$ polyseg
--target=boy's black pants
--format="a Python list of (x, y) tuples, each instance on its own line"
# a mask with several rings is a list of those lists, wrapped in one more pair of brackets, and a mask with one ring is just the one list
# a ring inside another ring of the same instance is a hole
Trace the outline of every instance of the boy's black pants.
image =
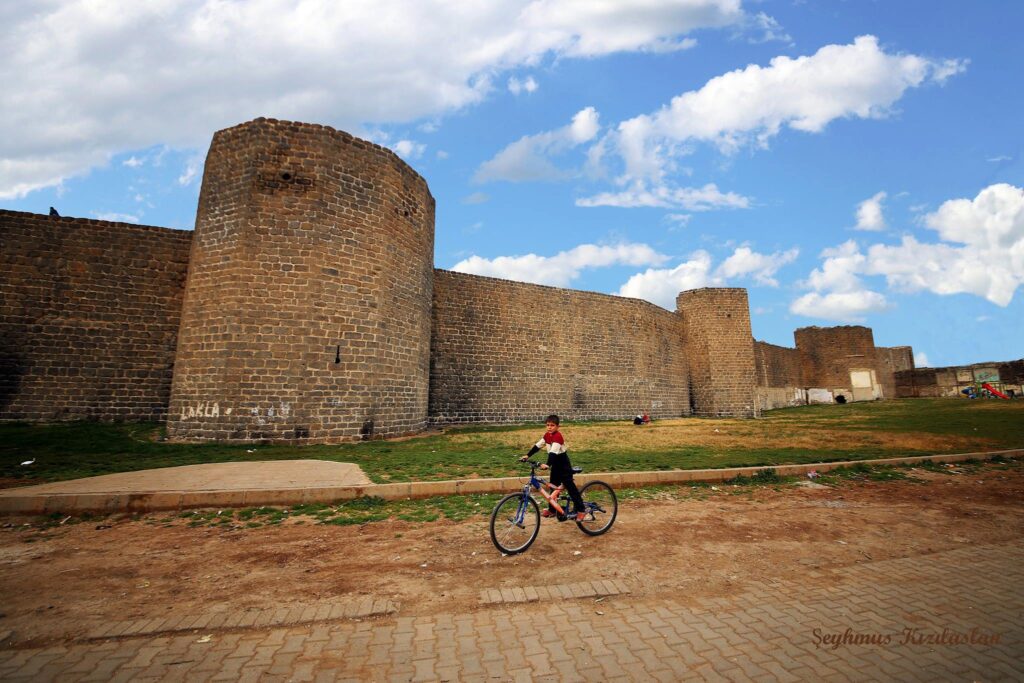
[[(563, 484), (572, 502), (576, 512), (583, 512), (585, 507), (579, 491), (573, 480), (573, 475), (571, 471), (567, 472), (553, 469), (550, 478), (551, 483), (556, 486)], [(554, 507), (549, 504), (549, 510), (554, 514), (555, 512)]]

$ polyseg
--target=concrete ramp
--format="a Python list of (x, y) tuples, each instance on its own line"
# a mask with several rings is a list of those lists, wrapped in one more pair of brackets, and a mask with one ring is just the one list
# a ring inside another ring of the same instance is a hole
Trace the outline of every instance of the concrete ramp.
[(356, 464), (316, 460), (278, 460), (203, 464), (119, 473), (39, 485), (0, 490), (0, 512), (38, 512), (67, 509), (102, 511), (169, 509), (180, 507), (304, 502), (306, 491), (340, 490), (350, 491), (373, 484)]

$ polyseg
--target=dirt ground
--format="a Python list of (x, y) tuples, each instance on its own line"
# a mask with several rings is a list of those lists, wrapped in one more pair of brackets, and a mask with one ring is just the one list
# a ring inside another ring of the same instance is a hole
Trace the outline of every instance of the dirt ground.
[(461, 522), (414, 523), (391, 521), (344, 527), (294, 523), (250, 529), (191, 528), (182, 521), (165, 528), (140, 519), (94, 521), (43, 529), (0, 517), (0, 632), (12, 630), (19, 642), (45, 642), (79, 635), (107, 621), (159, 616), (169, 610), (192, 613), (249, 607), (272, 607), (361, 594), (397, 600), (402, 615), (473, 612), (483, 588), (554, 584), (601, 578), (623, 578), (638, 596), (670, 595), (676, 600), (733, 594), (749, 583), (778, 579), (806, 581), (809, 590), (828, 581), (828, 571), (856, 563), (915, 556), (957, 547), (1020, 539), (1024, 534), (1024, 463), (952, 468), (950, 473), (911, 469), (912, 480), (843, 482), (835, 486), (732, 487), (728, 485), (664, 495), (662, 500), (622, 499), (615, 528), (603, 537), (586, 537), (571, 523), (544, 522), (537, 543), (524, 555), (504, 557), (491, 545), (484, 516)]

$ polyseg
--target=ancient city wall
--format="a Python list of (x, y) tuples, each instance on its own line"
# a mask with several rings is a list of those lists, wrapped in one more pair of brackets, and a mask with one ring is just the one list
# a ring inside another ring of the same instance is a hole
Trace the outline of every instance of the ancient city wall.
[(970, 387), (976, 391), (980, 390), (983, 383), (987, 382), (1001, 392), (1019, 397), (1024, 395), (1024, 359), (1011, 361), (980, 363), (964, 366), (954, 366), (935, 368), (914, 368), (895, 372), (896, 397), (907, 398), (922, 398), (937, 397), (964, 398), (963, 390)]
[(467, 422), (508, 422), (541, 419), (552, 411), (571, 419), (625, 418), (646, 410), (654, 417), (676, 417), (690, 413), (686, 356), (679, 316), (647, 302), (590, 292), (561, 289), (438, 270), (435, 271), (430, 393), (430, 419), (439, 424)]
[(802, 377), (800, 357), (798, 350), (794, 348), (783, 347), (754, 340), (754, 352), (756, 379), (756, 392), (759, 409), (764, 410), (806, 404), (807, 398)]
[(777, 388), (804, 386), (801, 371), (801, 364), (799, 352), (794, 348), (783, 347), (754, 340), (756, 376), (758, 386)]
[[(839, 326), (826, 328), (818, 327), (809, 327), (797, 329), (794, 334), (797, 349), (800, 353), (802, 377), (806, 386), (824, 389), (838, 396), (843, 395), (845, 400), (866, 400), (893, 396), (884, 394), (885, 388), (882, 382), (883, 371), (879, 366), (871, 329), (863, 326)], [(853, 390), (851, 375), (854, 371), (874, 372), (877, 384), (872, 388)]]
[(694, 414), (705, 416), (755, 417), (758, 413), (757, 400), (755, 392), (755, 365), (749, 313), (749, 305), (746, 290), (737, 288), (705, 288), (681, 292), (677, 297), (677, 309), (682, 319), (683, 331), (691, 377), (691, 402)]
[(216, 133), (206, 163), (185, 298), (167, 431), (173, 439), (330, 441), (400, 435), (422, 430), (427, 423), (433, 261), (434, 201), (425, 181), (391, 151), (324, 126), (260, 119)]
[(91, 419), (140, 421), (164, 419), (167, 409), (185, 278), (192, 233), (170, 229), (0, 210), (0, 419), (47, 420)]
[(896, 373), (914, 369), (913, 351), (910, 346), (899, 346), (895, 347), (876, 347), (876, 364), (879, 374), (879, 380), (883, 386), (884, 396), (888, 398), (898, 397), (896, 382)]

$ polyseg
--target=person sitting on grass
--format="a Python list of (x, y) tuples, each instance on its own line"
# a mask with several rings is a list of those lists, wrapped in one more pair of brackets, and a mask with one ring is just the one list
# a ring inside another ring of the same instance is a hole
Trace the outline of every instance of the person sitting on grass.
[[(564, 484), (576, 511), (576, 520), (581, 521), (585, 520), (584, 504), (578, 488), (574, 483), (572, 467), (563, 437), (559, 430), (560, 422), (558, 415), (553, 414), (546, 417), (546, 431), (526, 455), (521, 457), (520, 461), (526, 461), (543, 447), (548, 447), (548, 459), (546, 464), (540, 464), (541, 469), (551, 468), (551, 483), (556, 486)], [(556, 511), (550, 503), (548, 507), (541, 514), (545, 517), (551, 517), (556, 516)]]

